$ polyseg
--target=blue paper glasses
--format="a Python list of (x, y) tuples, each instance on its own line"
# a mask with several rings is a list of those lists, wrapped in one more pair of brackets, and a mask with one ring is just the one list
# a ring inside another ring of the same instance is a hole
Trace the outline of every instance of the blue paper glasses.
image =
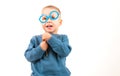
[(49, 15), (42, 14), (39, 18), (39, 21), (42, 23), (46, 23), (49, 19), (52, 20), (57, 20), (59, 16), (59, 13), (56, 11), (51, 11)]

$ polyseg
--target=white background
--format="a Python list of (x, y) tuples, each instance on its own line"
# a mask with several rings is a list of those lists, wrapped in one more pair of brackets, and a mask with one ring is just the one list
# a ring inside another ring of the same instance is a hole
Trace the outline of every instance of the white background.
[(58, 6), (61, 9), (62, 13), (63, 25), (59, 28), (59, 33), (63, 33), (68, 35), (70, 43), (71, 47), (72, 45), (72, 50), (71, 54), (67, 57), (67, 66), (71, 71), (72, 72), (71, 76), (120, 76), (120, 0), (1, 0), (0, 3), (0, 76), (30, 76), (31, 71), (30, 64), (24, 57), (24, 53), (29, 43), (29, 41), (33, 35), (37, 35), (43, 33), (40, 23), (38, 19), (40, 15), (41, 9), (44, 5), (51, 4)]

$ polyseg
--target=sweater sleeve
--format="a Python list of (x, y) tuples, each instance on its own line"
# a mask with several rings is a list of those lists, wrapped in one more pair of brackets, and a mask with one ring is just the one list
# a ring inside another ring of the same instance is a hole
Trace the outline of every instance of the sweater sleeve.
[(39, 59), (41, 59), (44, 53), (44, 52), (40, 47), (39, 45), (35, 46), (37, 43), (37, 39), (36, 41), (35, 35), (30, 41), (30, 43), (27, 49), (24, 54), (27, 60), (31, 62), (33, 62)]
[(68, 38), (67, 35), (62, 35), (62, 40), (58, 39), (57, 38), (53, 36), (48, 40), (48, 44), (52, 47), (53, 51), (57, 53), (59, 56), (63, 56), (64, 57), (68, 56), (68, 55), (71, 51), (72, 48), (71, 47), (69, 44)]

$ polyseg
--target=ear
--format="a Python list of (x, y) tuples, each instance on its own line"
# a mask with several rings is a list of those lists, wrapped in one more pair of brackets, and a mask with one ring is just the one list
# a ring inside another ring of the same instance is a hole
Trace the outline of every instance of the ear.
[(59, 19), (59, 23), (62, 24), (62, 19)]

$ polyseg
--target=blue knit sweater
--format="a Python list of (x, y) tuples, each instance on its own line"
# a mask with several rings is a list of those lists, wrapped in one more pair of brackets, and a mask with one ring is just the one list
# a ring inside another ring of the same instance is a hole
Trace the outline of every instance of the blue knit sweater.
[(71, 48), (69, 44), (69, 41), (67, 35), (52, 34), (52, 37), (47, 41), (48, 45), (49, 46), (47, 50), (48, 52), (47, 56), (45, 51), (44, 51), (40, 48), (40, 44), (42, 40), (42, 36), (41, 35), (33, 36), (27, 49), (25, 52), (25, 54), (24, 54), (26, 58), (30, 63), (31, 61), (32, 75), (33, 76), (70, 76), (70, 72), (68, 68), (66, 66), (66, 58), (69, 54), (71, 52)]

